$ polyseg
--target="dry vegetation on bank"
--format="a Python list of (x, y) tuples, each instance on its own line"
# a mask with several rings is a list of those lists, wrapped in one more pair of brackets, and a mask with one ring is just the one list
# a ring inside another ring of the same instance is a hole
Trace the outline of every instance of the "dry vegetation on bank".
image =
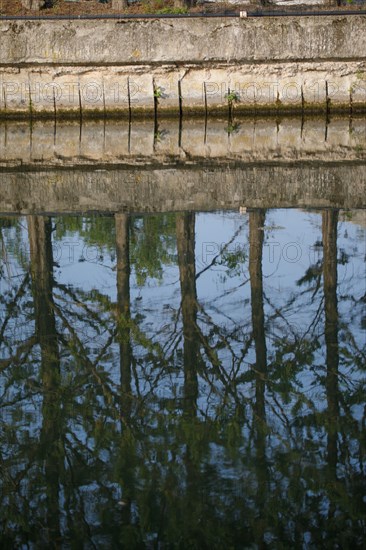
[[(102, 1), (98, 0), (49, 0), (38, 10), (25, 9), (24, 0), (0, 0), (0, 16), (32, 16), (65, 15), (76, 16), (80, 15), (127, 14), (156, 14), (156, 15), (168, 13), (176, 14), (185, 13), (239, 13), (240, 10), (247, 10), (254, 11), (258, 9), (262, 11), (268, 10), (272, 12), (277, 10), (282, 11), (287, 8), (284, 6), (267, 6), (243, 5), (224, 3), (214, 3), (198, 2), (187, 8), (177, 7), (177, 0), (148, 0), (136, 1), (129, 4), (127, 8), (122, 9), (112, 0), (106, 0)], [(331, 7), (332, 6), (289, 6), (288, 10), (295, 11), (299, 10), (304, 11), (338, 9), (352, 10), (357, 11), (365, 8), (365, 3), (356, 5), (345, 1), (344, 5)], [(180, 4), (184, 4), (183, 0)]]

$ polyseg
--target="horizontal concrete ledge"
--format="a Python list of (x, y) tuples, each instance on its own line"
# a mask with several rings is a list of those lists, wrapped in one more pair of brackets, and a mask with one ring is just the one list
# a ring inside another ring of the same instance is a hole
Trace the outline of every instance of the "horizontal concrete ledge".
[(348, 209), (361, 209), (366, 207), (366, 165), (350, 166), (259, 166), (255, 167), (196, 169), (186, 167), (179, 169), (157, 169), (145, 168), (126, 170), (74, 170), (31, 172), (5, 172), (0, 175), (0, 213), (7, 214), (98, 212), (152, 212), (194, 210), (204, 211), (246, 208), (315, 208), (334, 207)]
[(337, 163), (366, 161), (366, 123), (364, 117), (298, 118), (271, 118), (263, 119), (257, 117), (236, 119), (230, 122), (226, 119), (162, 119), (157, 125), (153, 120), (142, 122), (115, 121), (111, 120), (87, 122), (81, 124), (49, 121), (30, 124), (20, 122), (0, 124), (0, 165), (3, 169), (44, 170), (50, 167), (60, 168), (81, 167), (112, 168), (122, 166), (175, 166), (211, 164), (218, 165), (273, 163), (279, 164), (292, 163)]
[[(95, 68), (96, 64), (92, 61), (86, 62), (77, 62), (77, 61), (59, 64), (51, 60), (40, 63), (31, 62), (9, 63), (0, 63), (0, 69), (7, 69), (19, 71), (21, 69), (26, 69), (39, 71), (40, 68), (49, 68), (58, 69), (61, 67), (66, 68), (79, 68), (86, 69)], [(160, 61), (150, 60), (148, 66), (151, 68), (171, 66), (173, 68), (184, 68), (188, 66), (199, 68), (205, 67), (212, 64), (216, 65), (227, 66), (227, 61), (223, 60), (216, 60), (207, 62), (207, 60), (191, 59), (183, 62), (177, 61), (173, 63), (163, 63)], [(268, 59), (248, 60), (240, 60), (230, 59), (230, 66), (235, 67), (240, 67), (248, 65), (252, 66), (277, 64), (285, 64), (289, 62), (288, 59), (278, 59), (274, 60)], [(113, 67), (117, 68), (124, 67), (131, 69), (140, 67), (141, 63), (137, 60), (128, 62), (104, 62), (98, 66), (104, 68)], [(289, 60), (294, 63), (321, 63), (325, 61), (320, 58), (307, 59), (297, 58)], [(358, 56), (346, 59), (349, 62), (361, 62), (365, 60), (365, 56)], [(329, 57), (326, 62), (335, 63), (340, 62), (338, 57)]]

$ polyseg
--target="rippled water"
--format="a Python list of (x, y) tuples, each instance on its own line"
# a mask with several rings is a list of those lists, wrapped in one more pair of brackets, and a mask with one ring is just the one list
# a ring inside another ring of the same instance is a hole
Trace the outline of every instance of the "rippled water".
[(343, 208), (235, 208), (205, 212), (188, 208), (184, 211), (147, 214), (125, 212), (63, 215), (50, 212), (3, 215), (0, 219), (0, 541), (3, 548), (286, 548), (332, 548), (363, 547), (366, 533), (366, 403), (365, 399), (366, 333), (366, 210)]

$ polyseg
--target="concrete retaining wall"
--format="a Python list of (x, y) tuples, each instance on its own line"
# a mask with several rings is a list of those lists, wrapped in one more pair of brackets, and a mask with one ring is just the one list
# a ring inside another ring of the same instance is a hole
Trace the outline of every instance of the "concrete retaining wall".
[(274, 109), (278, 111), (329, 110), (334, 109), (356, 111), (366, 107), (366, 16), (340, 16), (243, 19), (175, 19), (79, 21), (0, 21), (0, 116), (59, 116), (64, 115), (85, 116), (111, 114), (134, 116), (162, 112), (169, 113), (248, 111)]

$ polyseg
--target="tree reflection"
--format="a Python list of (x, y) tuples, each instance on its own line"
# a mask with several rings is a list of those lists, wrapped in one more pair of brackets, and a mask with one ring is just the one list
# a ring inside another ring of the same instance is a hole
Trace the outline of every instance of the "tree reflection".
[(195, 254), (195, 217), (194, 213), (189, 213), (185, 214), (177, 214), (176, 224), (177, 232), (177, 241), (178, 261), (180, 278), (181, 298), (181, 302), (183, 326), (184, 350), (183, 356), (184, 376), (184, 410), (185, 414), (192, 417), (196, 417), (196, 412), (198, 392), (198, 382), (197, 375), (199, 344), (197, 336), (197, 306), (196, 283)]
[(254, 410), (258, 424), (258, 432), (263, 431), (265, 422), (265, 381), (267, 374), (267, 355), (264, 316), (263, 284), (262, 261), (264, 232), (265, 212), (260, 210), (250, 212), (249, 217), (249, 239), (250, 245), (249, 268), (251, 293), (253, 338), (254, 339), (256, 359), (255, 366), (255, 395)]
[(255, 363), (254, 367), (255, 393), (253, 408), (254, 415), (253, 420), (255, 435), (258, 485), (256, 503), (258, 509), (262, 511), (262, 517), (258, 519), (257, 527), (255, 531), (256, 542), (260, 548), (265, 547), (264, 535), (266, 527), (265, 511), (266, 507), (268, 479), (266, 453), (266, 436), (267, 432), (266, 419), (265, 391), (267, 375), (267, 352), (264, 308), (262, 263), (265, 219), (265, 212), (262, 210), (250, 211), (249, 218), (249, 241), (250, 245), (249, 266), (251, 297), (252, 326), (255, 349)]
[(338, 424), (339, 413), (338, 384), (339, 349), (338, 348), (338, 320), (337, 297), (337, 229), (338, 211), (328, 210), (322, 213), (322, 230), (324, 257), (323, 262), (325, 325), (326, 365), (327, 369), (326, 378), (326, 391), (328, 407), (328, 431), (327, 458), (329, 466), (329, 470), (333, 478), (337, 478), (336, 472), (338, 456), (337, 442), (339, 425)]
[(53, 299), (53, 257), (51, 237), (51, 219), (40, 216), (28, 216), (28, 231), (30, 247), (30, 267), (34, 304), (35, 322), (35, 328), (41, 352), (41, 361), (40, 372), (43, 402), (42, 407), (42, 423), (40, 435), (39, 457), (44, 464), (44, 470), (46, 503), (45, 544), (56, 547), (60, 545), (59, 479), (63, 469), (63, 458), (61, 452), (61, 427), (62, 423), (60, 381), (60, 360)]
[(115, 216), (116, 232), (116, 247), (117, 269), (117, 295), (118, 311), (120, 358), (120, 368), (122, 399), (122, 411), (128, 417), (130, 408), (128, 404), (131, 398), (131, 363), (132, 357), (130, 327), (130, 265), (129, 234), (130, 220), (128, 214), (118, 214)]
[[(365, 535), (365, 485), (364, 345), (357, 324), (349, 325), (346, 307), (357, 299), (339, 278), (338, 211), (323, 211), (318, 237), (324, 253), (298, 280), (291, 280), (291, 294), (275, 292), (264, 272), (265, 225), (272, 213), (254, 209), (249, 214), (249, 224), (241, 224), (235, 235), (248, 240), (250, 256), (229, 252), (199, 271), (197, 267), (197, 230), (195, 213), (142, 217), (125, 214), (87, 219), (28, 216), (27, 224), (14, 218), (0, 224), (3, 261), (1, 265), (0, 384), (1, 547), (40, 546), (142, 548), (173, 548), (322, 547), (362, 545)], [(97, 246), (100, 252), (95, 264), (89, 264), (85, 283), (67, 281), (67, 266), (54, 267), (53, 241), (72, 237)], [(217, 277), (205, 299), (200, 296), (202, 276)], [(214, 268), (225, 270), (225, 291), (218, 299), (220, 279)], [(95, 272), (103, 274), (104, 286), (96, 284)], [(27, 241), (30, 253), (28, 263), (23, 252)], [(305, 322), (293, 322), (300, 313)]]

